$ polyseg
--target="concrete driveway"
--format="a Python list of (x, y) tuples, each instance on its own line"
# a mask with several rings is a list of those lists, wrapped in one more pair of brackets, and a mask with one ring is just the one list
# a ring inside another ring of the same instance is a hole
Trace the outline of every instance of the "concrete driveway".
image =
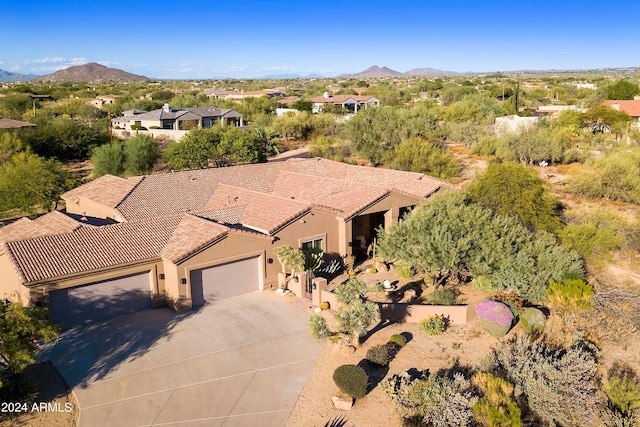
[(284, 426), (322, 348), (310, 337), (307, 325), (308, 315), (299, 307), (270, 292), (257, 292), (207, 305), (196, 312), (179, 315), (167, 309), (148, 310), (116, 318), (104, 323), (66, 332), (59, 343), (41, 354), (40, 360), (51, 360), (73, 390), (81, 407), (80, 426), (208, 426)]

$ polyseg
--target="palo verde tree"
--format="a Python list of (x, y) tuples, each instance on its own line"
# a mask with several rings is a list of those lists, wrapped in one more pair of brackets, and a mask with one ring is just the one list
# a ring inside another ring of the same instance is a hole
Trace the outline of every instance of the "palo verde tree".
[(487, 291), (514, 290), (526, 300), (532, 302), (545, 300), (549, 278), (561, 279), (567, 275), (582, 276), (581, 260), (575, 252), (566, 250), (558, 244), (552, 235), (542, 232), (533, 234), (517, 220), (508, 216), (493, 215), (491, 211), (478, 204), (469, 202), (462, 194), (450, 194), (441, 197), (437, 197), (419, 206), (399, 224), (393, 226), (389, 232), (381, 234), (377, 242), (379, 253), (384, 257), (393, 261), (404, 261), (420, 272), (428, 274), (436, 287), (451, 282), (464, 283), (473, 279), (474, 286)]
[(558, 201), (550, 192), (549, 185), (544, 181), (532, 170), (520, 164), (514, 163), (491, 163), (484, 175), (475, 180), (467, 189), (466, 193), (472, 202), (480, 203), (484, 207), (488, 208), (498, 215), (512, 215), (522, 222), (531, 231), (542, 230), (557, 233), (561, 227), (561, 221), (557, 213)]
[(8, 160), (0, 164), (0, 213), (15, 209), (31, 215), (44, 211), (54, 210), (61, 194), (74, 186), (74, 181), (69, 172), (64, 168), (62, 164), (54, 160), (45, 159), (25, 150), (14, 155)]

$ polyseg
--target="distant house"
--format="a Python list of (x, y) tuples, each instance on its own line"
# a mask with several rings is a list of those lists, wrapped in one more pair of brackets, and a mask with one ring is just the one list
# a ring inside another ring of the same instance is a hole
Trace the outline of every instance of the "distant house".
[(204, 128), (211, 127), (218, 123), (225, 125), (243, 126), (243, 115), (235, 110), (212, 107), (178, 108), (173, 108), (168, 104), (166, 104), (160, 109), (148, 112), (143, 110), (128, 110), (124, 112), (122, 116), (112, 119), (112, 124), (114, 128), (129, 130), (144, 129), (187, 130), (194, 128)]
[(618, 111), (622, 111), (626, 113), (636, 122), (640, 124), (640, 99), (636, 99), (632, 100), (608, 100), (604, 102), (604, 104)]
[(312, 112), (318, 113), (323, 111), (326, 104), (330, 104), (341, 107), (345, 110), (356, 113), (360, 109), (379, 105), (379, 100), (373, 96), (353, 95), (330, 95), (327, 91), (321, 96), (314, 97), (309, 99), (313, 104)]
[(546, 116), (554, 118), (558, 116), (561, 112), (566, 111), (575, 111), (582, 112), (574, 105), (547, 105), (543, 106), (537, 106), (533, 114), (536, 116)]
[(25, 128), (32, 127), (36, 127), (36, 125), (31, 123), (17, 120), (0, 118), (0, 130), (15, 129)]
[(256, 98), (265, 96), (268, 97), (282, 97), (286, 96), (286, 88), (281, 88), (265, 89), (253, 91), (244, 91), (220, 89), (213, 88), (211, 89), (204, 89), (204, 94), (211, 98), (221, 99), (225, 99), (233, 101), (240, 102), (248, 98)]
[(495, 120), (494, 127), (494, 131), (497, 137), (500, 137), (508, 133), (516, 133), (528, 129), (538, 122), (539, 117), (522, 117), (515, 115), (507, 115), (509, 116), (497, 117)]
[(88, 101), (88, 104), (92, 105), (97, 108), (101, 108), (105, 105), (107, 105), (114, 104), (118, 96), (114, 95), (100, 95), (95, 98), (95, 99)]

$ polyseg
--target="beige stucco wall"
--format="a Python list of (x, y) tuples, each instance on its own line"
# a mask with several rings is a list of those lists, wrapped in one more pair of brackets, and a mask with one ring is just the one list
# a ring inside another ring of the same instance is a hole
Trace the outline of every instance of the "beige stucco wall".
[[(0, 297), (8, 299), (14, 302), (20, 302), (25, 305), (28, 304), (29, 298), (29, 290), (20, 284), (19, 278), (9, 260), (9, 255), (5, 252), (0, 257)], [(0, 246), (0, 251), (4, 250)]]
[(91, 216), (96, 218), (109, 219), (113, 219), (120, 222), (122, 219), (118, 217), (116, 209), (104, 205), (82, 197), (73, 198), (65, 199), (65, 207), (67, 212), (72, 214), (85, 215)]

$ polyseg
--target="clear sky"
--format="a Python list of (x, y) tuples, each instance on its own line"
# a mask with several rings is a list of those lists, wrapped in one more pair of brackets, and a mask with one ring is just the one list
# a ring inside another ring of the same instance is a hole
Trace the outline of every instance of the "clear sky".
[(154, 78), (177, 79), (228, 77), (238, 78), (288, 74), (334, 76), (343, 73), (359, 72), (375, 64), (403, 72), (413, 68), (429, 67), (458, 72), (481, 72), (529, 69), (577, 69), (640, 66), (640, 0), (594, 0), (428, 1), (333, 0), (311, 1), (206, 1), (197, 0), (175, 1), (88, 1), (54, 0), (6, 1), (0, 7), (0, 68), (12, 72), (47, 74), (69, 66), (93, 62)]

